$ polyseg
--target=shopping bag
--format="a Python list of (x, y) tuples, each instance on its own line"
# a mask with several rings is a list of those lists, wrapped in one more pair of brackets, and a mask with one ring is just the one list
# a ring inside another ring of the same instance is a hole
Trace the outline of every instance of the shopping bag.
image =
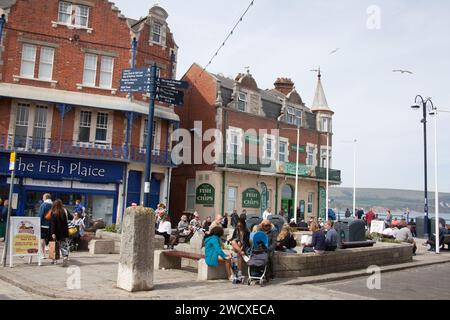
[(60, 258), (60, 252), (58, 242), (54, 241), (50, 241), (49, 244), (49, 259), (54, 260), (59, 260)]

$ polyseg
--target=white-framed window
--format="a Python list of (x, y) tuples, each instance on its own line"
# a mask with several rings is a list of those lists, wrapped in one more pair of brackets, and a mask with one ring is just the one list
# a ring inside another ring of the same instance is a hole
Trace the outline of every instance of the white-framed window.
[(276, 141), (275, 136), (265, 134), (263, 140), (263, 158), (266, 159), (271, 160), (275, 160), (276, 152)]
[(288, 143), (284, 141), (280, 141), (279, 146), (279, 162), (288, 162), (287, 155), (287, 149)]
[[(320, 163), (321, 161), (321, 166), (322, 168), (326, 168), (327, 166), (327, 147), (321, 147), (321, 157)], [(331, 148), (329, 149), (328, 160), (330, 164), (330, 168), (331, 168), (332, 162), (331, 163), (332, 155)]]
[(306, 165), (313, 166), (315, 166), (316, 162), (315, 160), (316, 154), (316, 146), (311, 144), (308, 144), (307, 147), (307, 154)]
[(242, 129), (238, 128), (230, 128), (228, 129), (227, 130), (227, 154), (234, 155), (241, 155), (243, 154), (242, 150), (243, 144), (243, 133)]
[(187, 179), (186, 186), (186, 211), (194, 211), (195, 206), (196, 192), (195, 183), (196, 185), (196, 180), (194, 179)]
[(108, 113), (98, 112), (97, 115), (96, 129), (95, 138), (95, 142), (98, 143), (106, 143), (107, 141), (108, 118)]
[(92, 112), (88, 111), (81, 111), (80, 114), (80, 118), (79, 135), (78, 140), (81, 142), (86, 142), (86, 143), (90, 142), (91, 122), (92, 116)]
[[(142, 135), (141, 152), (146, 152), (147, 147), (148, 131), (148, 118), (144, 118), (142, 124)], [(152, 147), (153, 151), (158, 151), (159, 147), (159, 142), (157, 139), (159, 130), (158, 121), (154, 120), (153, 124), (152, 143)]]
[(289, 107), (288, 105), (287, 109), (286, 118), (286, 122), (293, 125), (301, 127), (302, 123), (303, 111), (299, 109), (293, 108), (295, 107)]
[(9, 133), (14, 136), (14, 147), (21, 149), (27, 148), (27, 150), (32, 149), (35, 151), (41, 151), (46, 149), (46, 139), (49, 139), (51, 134), (51, 127), (49, 127), (47, 123), (51, 123), (52, 115), (52, 108), (44, 104), (17, 101), (13, 103), (13, 107), (11, 110), (11, 116), (14, 121), (11, 121), (9, 128)]
[(44, 80), (52, 80), (53, 78), (53, 72), (54, 54), (54, 50), (53, 48), (45, 47), (41, 47), (40, 50), (40, 56), (39, 69), (38, 78)]
[(21, 69), (20, 73), (21, 77), (34, 78), (35, 73), (35, 69), (36, 57), (37, 48), (35, 45), (25, 44), (24, 44), (22, 48), (22, 52)]
[(102, 88), (112, 88), (113, 73), (114, 63), (114, 58), (105, 56), (104, 55), (101, 59), (101, 64), (100, 75), (99, 86)]
[(161, 23), (158, 21), (153, 21), (152, 26), (152, 35), (151, 35), (153, 43), (161, 43), (162, 31), (162, 23)]
[(227, 211), (229, 212), (233, 212), (233, 210), (237, 209), (237, 204), (238, 188), (236, 187), (228, 187), (227, 194)]
[(313, 207), (314, 197), (314, 193), (308, 193), (307, 210), (308, 213), (313, 213)]
[(242, 92), (239, 92), (238, 95), (238, 110), (242, 112), (246, 112), (247, 108), (247, 94)]
[(84, 5), (77, 4), (73, 4), (69, 2), (64, 1), (60, 1), (59, 4), (58, 18), (58, 22), (65, 25), (79, 27), (88, 28), (89, 20), (89, 7)]
[(320, 131), (325, 132), (331, 132), (331, 118), (322, 116), (320, 119)]
[(89, 86), (95, 86), (96, 84), (97, 64), (97, 55), (86, 53), (85, 56), (84, 66), (83, 79), (83, 84)]

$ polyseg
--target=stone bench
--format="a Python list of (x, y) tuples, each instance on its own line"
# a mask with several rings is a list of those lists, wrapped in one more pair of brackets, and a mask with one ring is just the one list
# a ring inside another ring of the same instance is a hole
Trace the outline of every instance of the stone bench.
[[(96, 231), (95, 236), (96, 238), (106, 240), (113, 240), (114, 242), (114, 251), (115, 255), (120, 253), (121, 239), (121, 234), (119, 233), (108, 232), (103, 229), (100, 229)], [(164, 249), (164, 241), (165, 241), (164, 237), (159, 235), (155, 235), (155, 241), (154, 246), (155, 250), (160, 250)]]
[(115, 244), (113, 240), (109, 240), (97, 239), (95, 240), (91, 240), (89, 243), (89, 253), (93, 255), (98, 254), (113, 254), (115, 251)]
[(362, 247), (373, 247), (376, 242), (374, 241), (356, 241), (352, 242), (342, 242), (341, 246), (339, 247), (342, 249), (361, 248)]
[(332, 252), (326, 252), (320, 255), (312, 253), (291, 255), (275, 252), (273, 264), (276, 277), (285, 278), (310, 276), (333, 273), (365, 269), (373, 265), (380, 266), (407, 263), (413, 261), (413, 245), (403, 243), (401, 244), (382, 244), (369, 248), (358, 248), (339, 250)]
[(154, 267), (156, 269), (181, 269), (182, 265), (181, 264), (183, 258), (198, 261), (205, 257), (201, 254), (179, 251), (175, 251), (155, 250)]

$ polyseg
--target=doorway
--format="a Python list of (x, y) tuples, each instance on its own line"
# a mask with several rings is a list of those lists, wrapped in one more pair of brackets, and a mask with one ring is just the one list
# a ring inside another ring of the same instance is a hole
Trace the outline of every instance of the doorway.
[(287, 215), (288, 221), (294, 217), (293, 209), (294, 197), (294, 192), (292, 186), (288, 185), (285, 185), (282, 190), (282, 204), (281, 206), (284, 210)]

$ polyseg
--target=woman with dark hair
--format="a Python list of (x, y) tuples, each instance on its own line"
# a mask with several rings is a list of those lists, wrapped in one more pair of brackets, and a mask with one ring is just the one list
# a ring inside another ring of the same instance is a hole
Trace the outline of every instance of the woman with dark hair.
[(231, 261), (232, 258), (231, 255), (226, 255), (223, 251), (221, 245), (221, 238), (224, 233), (223, 227), (217, 226), (210, 230), (209, 234), (204, 238), (205, 252), (205, 261), (208, 266), (213, 267), (217, 267), (221, 263), (225, 263), (227, 275), (230, 280), (233, 280)]
[(245, 220), (239, 218), (237, 222), (236, 228), (233, 233), (231, 240), (231, 244), (233, 248), (234, 252), (238, 254), (238, 258), (237, 262), (239, 271), (239, 277), (242, 273), (242, 261), (244, 257), (247, 253), (247, 251), (250, 247), (250, 233), (247, 228)]
[[(63, 206), (62, 201), (58, 199), (53, 203), (52, 210), (52, 214), (50, 224), (50, 233), (53, 241), (56, 241), (61, 251), (63, 258), (63, 267), (68, 267), (68, 259), (69, 253), (68, 242), (69, 234), (68, 229), (67, 210)], [(53, 261), (54, 264), (57, 261)]]

